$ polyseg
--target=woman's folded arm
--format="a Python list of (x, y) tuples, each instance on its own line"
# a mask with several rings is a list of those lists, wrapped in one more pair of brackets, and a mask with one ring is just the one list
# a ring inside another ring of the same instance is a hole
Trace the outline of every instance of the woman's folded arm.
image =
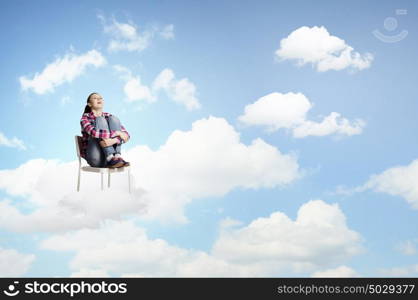
[(115, 131), (112, 130), (110, 131), (103, 129), (96, 129), (92, 123), (90, 121), (87, 116), (83, 116), (80, 121), (81, 126), (86, 133), (91, 136), (95, 138), (103, 138), (101, 139), (109, 138), (113, 138), (114, 136)]

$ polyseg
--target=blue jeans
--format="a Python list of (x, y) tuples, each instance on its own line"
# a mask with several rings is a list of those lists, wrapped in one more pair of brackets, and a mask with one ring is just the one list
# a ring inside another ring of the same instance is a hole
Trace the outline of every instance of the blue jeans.
[[(103, 139), (95, 138), (90, 136), (88, 141), (88, 145), (86, 151), (86, 160), (90, 166), (95, 167), (106, 167), (106, 157), (112, 154), (121, 153), (121, 144), (115, 144), (111, 146), (105, 147), (101, 147), (99, 142)], [(112, 130), (121, 130), (121, 124), (118, 118), (113, 115), (107, 118), (102, 116), (96, 117), (95, 124), (96, 130), (100, 130), (100, 129), (109, 131)]]

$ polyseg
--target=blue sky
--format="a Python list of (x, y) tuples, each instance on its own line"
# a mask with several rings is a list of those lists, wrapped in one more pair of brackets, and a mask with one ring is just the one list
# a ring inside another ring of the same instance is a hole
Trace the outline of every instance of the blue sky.
[[(2, 109), (0, 121), (0, 260), (8, 262), (0, 272), (4, 276), (254, 276), (418, 276), (418, 213), (417, 110), (417, 5), (413, 1), (321, 2), (297, 1), (148, 1), (1, 1), (0, 15), (2, 66), (0, 70)], [(136, 189), (133, 196), (126, 193), (125, 177), (119, 173), (111, 190), (101, 191), (95, 174), (85, 174), (81, 193), (75, 192), (77, 166), (73, 136), (80, 133), (80, 119), (87, 97), (92, 92), (99, 92), (105, 100), (105, 110), (119, 117), (132, 138), (122, 149), (132, 163)], [(407, 37), (392, 43), (375, 37), (373, 29), (392, 38), (407, 29)], [(339, 114), (339, 123), (323, 122), (333, 111)], [(111, 253), (124, 253), (122, 261), (115, 260)], [(146, 254), (156, 252), (168, 262)], [(79, 211), (85, 214), (80, 222), (76, 221)], [(88, 244), (89, 240), (97, 241), (97, 247)]]

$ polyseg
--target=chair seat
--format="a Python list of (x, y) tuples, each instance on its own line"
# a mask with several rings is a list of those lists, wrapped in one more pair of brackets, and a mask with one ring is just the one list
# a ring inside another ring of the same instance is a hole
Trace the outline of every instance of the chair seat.
[(109, 173), (123, 172), (126, 170), (127, 170), (131, 167), (129, 166), (117, 168), (102, 168), (87, 166), (82, 166), (81, 168), (83, 171), (100, 173), (104, 173), (111, 172)]
[(102, 168), (87, 166), (83, 166), (80, 168), (84, 171), (91, 172), (103, 173), (106, 172), (107, 168)]

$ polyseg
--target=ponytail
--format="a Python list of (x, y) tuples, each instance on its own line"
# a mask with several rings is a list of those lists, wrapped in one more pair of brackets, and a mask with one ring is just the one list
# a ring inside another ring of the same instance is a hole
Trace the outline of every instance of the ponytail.
[(88, 105), (86, 105), (84, 111), (84, 113), (90, 113), (91, 111), (91, 107)]
[[(91, 108), (88, 104), (85, 106), (84, 113), (89, 113), (91, 112)], [(87, 103), (89, 103), (90, 97), (94, 94), (98, 94), (95, 92), (91, 93), (87, 98)]]

